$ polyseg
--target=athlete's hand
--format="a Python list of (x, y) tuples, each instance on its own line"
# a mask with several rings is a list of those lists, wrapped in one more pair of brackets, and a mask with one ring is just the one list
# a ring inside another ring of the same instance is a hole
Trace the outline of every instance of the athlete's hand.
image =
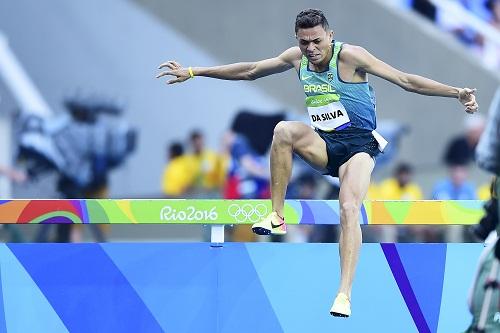
[(162, 64), (157, 68), (161, 70), (161, 69), (168, 68), (168, 70), (164, 71), (163, 71), (156, 76), (156, 78), (160, 78), (167, 75), (173, 76), (176, 78), (171, 79), (166, 83), (171, 84), (183, 82), (191, 78), (190, 74), (188, 69), (184, 68), (178, 63), (175, 61), (168, 61)]
[(477, 111), (478, 109), (478, 105), (474, 94), (476, 91), (476, 89), (464, 88), (459, 90), (458, 98), (461, 103), (466, 107), (465, 111), (471, 114)]

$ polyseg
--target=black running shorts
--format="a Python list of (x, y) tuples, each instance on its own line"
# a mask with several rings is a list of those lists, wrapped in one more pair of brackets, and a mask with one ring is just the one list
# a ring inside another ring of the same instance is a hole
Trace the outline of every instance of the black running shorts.
[(348, 128), (338, 131), (327, 132), (316, 129), (316, 131), (325, 142), (327, 149), (328, 161), (327, 168), (328, 172), (326, 174), (336, 177), (339, 177), (339, 168), (352, 157), (357, 153), (364, 152), (375, 158), (380, 152), (378, 148), (378, 143), (370, 130), (351, 128)]

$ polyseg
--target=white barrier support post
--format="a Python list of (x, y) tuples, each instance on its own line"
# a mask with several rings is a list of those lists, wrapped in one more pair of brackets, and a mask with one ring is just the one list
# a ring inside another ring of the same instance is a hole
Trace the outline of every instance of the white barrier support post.
[(215, 243), (216, 244), (220, 243), (224, 243), (224, 225), (212, 225), (211, 228), (211, 243)]

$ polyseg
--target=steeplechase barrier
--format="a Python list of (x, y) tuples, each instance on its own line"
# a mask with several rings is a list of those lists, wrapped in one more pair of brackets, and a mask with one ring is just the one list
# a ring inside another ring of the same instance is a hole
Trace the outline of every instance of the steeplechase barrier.
[[(352, 315), (349, 319), (333, 318), (328, 313), (339, 282), (338, 244), (244, 243), (223, 242), (223, 225), (252, 224), (270, 212), (270, 201), (253, 200), (1, 200), (0, 205), (0, 222), (23, 224), (73, 223), (146, 224), (203, 224), (213, 226), (212, 242), (200, 243), (0, 244), (0, 332), (273, 332), (450, 332), (465, 331), (471, 319), (466, 301), (483, 244), (363, 244), (352, 295)], [(481, 201), (365, 201), (361, 211), (360, 224), (410, 225), (474, 225), (483, 214)], [(338, 201), (287, 200), (284, 208), (288, 224), (339, 224)]]

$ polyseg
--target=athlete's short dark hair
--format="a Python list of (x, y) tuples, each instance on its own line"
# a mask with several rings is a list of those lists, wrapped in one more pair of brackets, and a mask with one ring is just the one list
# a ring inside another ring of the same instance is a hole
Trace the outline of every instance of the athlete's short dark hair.
[(295, 27), (295, 34), (299, 29), (312, 28), (316, 26), (321, 25), (327, 32), (329, 28), (329, 24), (324, 14), (321, 10), (315, 9), (305, 9), (298, 14), (296, 18)]

